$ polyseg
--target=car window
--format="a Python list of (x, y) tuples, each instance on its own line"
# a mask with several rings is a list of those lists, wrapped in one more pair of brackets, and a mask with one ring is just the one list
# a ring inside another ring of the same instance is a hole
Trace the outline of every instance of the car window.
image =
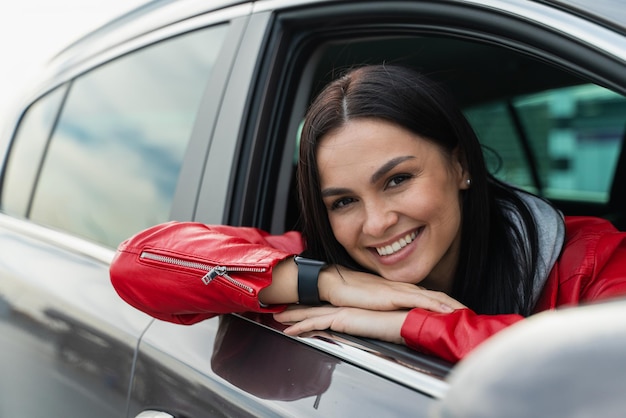
[[(546, 90), (541, 92), (514, 97), (505, 101), (497, 101), (466, 109), (466, 115), (477, 132), (482, 144), (486, 146), (486, 155), (492, 166), (492, 170), (499, 178), (551, 199), (608, 203), (617, 160), (621, 149), (626, 125), (626, 97), (594, 84), (583, 84), (576, 86)], [(523, 143), (526, 139), (530, 150), (525, 151)], [(535, 168), (531, 163), (535, 160)]]
[(82, 236), (112, 247), (137, 231), (168, 219), (182, 161), (205, 88), (226, 33), (227, 25), (222, 25), (186, 34), (143, 49), (102, 66), (78, 78), (73, 82), (48, 147), (32, 202), (30, 217), (34, 221)]
[[(462, 108), (484, 147), (484, 153), (490, 170), (496, 177), (547, 198), (566, 214), (601, 216), (616, 222), (612, 191), (626, 128), (626, 97), (597, 83), (588, 76), (536, 57), (475, 39), (417, 33), (413, 36), (384, 36), (363, 38), (358, 35), (322, 44), (317, 55), (309, 63), (310, 72), (305, 73), (296, 103), (309, 103), (321, 87), (346, 69), (356, 65), (385, 62), (405, 65), (419, 70), (446, 88)], [(298, 228), (297, 189), (292, 179), (289, 193), (277, 194), (272, 214), (283, 214), (272, 219), (272, 232)], [(302, 106), (289, 124), (288, 140), (297, 145), (297, 130), (307, 106)], [(293, 180), (293, 145), (285, 147), (282, 164)]]
[(19, 216), (25, 216), (28, 210), (31, 194), (44, 153), (46, 144), (49, 138), (59, 111), (63, 97), (67, 89), (67, 84), (47, 94), (32, 105), (25, 114), (15, 137), (14, 144), (6, 166), (2, 188), (2, 211)]

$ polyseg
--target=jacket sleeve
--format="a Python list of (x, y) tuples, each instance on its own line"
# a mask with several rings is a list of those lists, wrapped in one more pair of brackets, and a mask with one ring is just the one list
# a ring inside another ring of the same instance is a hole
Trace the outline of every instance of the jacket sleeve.
[(262, 306), (258, 300), (258, 292), (271, 283), (272, 269), (280, 261), (302, 251), (302, 239), (299, 233), (291, 232), (281, 235), (271, 235), (256, 228), (207, 225), (193, 222), (169, 222), (146, 229), (120, 244), (110, 267), (111, 282), (121, 298), (134, 307), (156, 318), (175, 323), (192, 324), (219, 314), (250, 311), (263, 312), (278, 312), (285, 306)]
[(563, 306), (568, 306), (598, 302), (609, 299), (626, 296), (626, 233), (617, 230), (605, 220), (591, 217), (567, 217), (566, 221), (568, 236), (568, 240), (560, 258), (556, 263), (557, 276), (547, 282), (536, 308), (537, 311)]
[[(618, 231), (604, 219), (584, 217), (566, 217), (567, 241), (563, 252), (549, 276), (534, 312), (557, 308), (561, 306), (571, 306), (626, 296), (626, 233)], [(420, 309), (412, 309), (402, 327), (401, 334), (408, 346), (419, 351), (438, 356), (452, 362), (458, 361), (484, 341), (501, 330), (523, 319), (523, 316), (514, 314), (490, 315), (479, 315), (469, 309), (461, 309), (449, 314), (440, 314)]]
[(437, 356), (454, 363), (460, 360), (481, 343), (503, 329), (523, 319), (523, 316), (515, 314), (489, 315), (479, 315), (469, 309), (460, 309), (448, 314), (441, 314), (419, 308), (410, 311), (401, 329), (401, 334), (407, 346), (418, 351)]
[(596, 252), (595, 269), (588, 274), (590, 278), (581, 284), (581, 302), (596, 302), (609, 299), (626, 296), (626, 234), (622, 232), (616, 231), (613, 233), (603, 235), (598, 241)]

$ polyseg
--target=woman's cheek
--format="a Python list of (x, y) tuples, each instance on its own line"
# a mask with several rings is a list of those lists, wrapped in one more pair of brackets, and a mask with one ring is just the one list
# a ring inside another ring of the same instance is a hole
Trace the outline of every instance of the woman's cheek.
[(364, 257), (357, 252), (360, 233), (359, 224), (356, 217), (347, 216), (343, 216), (340, 214), (334, 214), (329, 216), (329, 219), (332, 231), (336, 239), (354, 260), (360, 263), (364, 262)]
[(332, 231), (334, 235), (337, 240), (346, 250), (349, 245), (348, 241), (348, 237), (350, 236), (348, 223), (345, 218), (339, 215), (332, 213), (329, 216), (329, 220)]

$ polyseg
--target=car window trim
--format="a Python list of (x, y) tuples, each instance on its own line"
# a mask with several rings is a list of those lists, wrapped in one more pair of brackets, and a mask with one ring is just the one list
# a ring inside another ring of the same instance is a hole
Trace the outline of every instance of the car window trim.
[(44, 148), (41, 155), (31, 189), (25, 214), (26, 218), (30, 219), (35, 195), (39, 186), (41, 175), (49, 150), (51, 142), (59, 122), (69, 95), (72, 89), (72, 82), (67, 82), (63, 96), (54, 117), (54, 120), (51, 126), (46, 139)]
[(227, 223), (235, 192), (234, 187), (237, 176), (237, 167), (241, 159), (240, 155), (242, 131), (248, 118), (249, 106), (251, 91), (255, 82), (255, 73), (259, 54), (265, 51), (263, 46), (268, 25), (272, 18), (272, 12), (252, 14), (246, 26), (243, 37), (225, 87), (224, 99), (220, 107), (213, 134), (210, 148), (202, 177), (200, 191), (198, 197), (194, 220), (210, 224), (218, 224)]
[(537, 159), (524, 125), (521, 120), (519, 113), (511, 101), (512, 100), (507, 100), (505, 106), (507, 113), (511, 120), (516, 133), (516, 137), (520, 144), (524, 154), (525, 160), (538, 195), (543, 196), (544, 188), (538, 169)]
[(445, 379), (450, 365), (444, 365), (444, 361), (437, 363), (418, 355), (401, 358), (390, 350), (386, 350), (383, 346), (367, 340), (331, 331), (314, 331), (302, 336), (288, 336), (278, 329), (270, 325), (259, 322), (255, 314), (234, 314), (233, 315), (254, 323), (267, 329), (279, 333), (286, 338), (290, 338), (315, 348), (325, 353), (330, 354), (344, 361), (436, 399), (442, 398), (448, 390), (449, 385)]
[(200, 197), (203, 174), (206, 170), (207, 161), (221, 107), (224, 101), (228, 79), (233, 69), (234, 63), (241, 44), (242, 38), (249, 21), (249, 14), (236, 17), (225, 23), (229, 25), (226, 38), (204, 90), (201, 102), (197, 110), (195, 120), (188, 145), (184, 155), (170, 211), (170, 219), (195, 219)]
[(62, 55), (51, 63), (46, 73), (42, 75), (44, 79), (53, 80), (46, 84), (44, 88), (37, 89), (35, 94), (28, 98), (32, 102), (35, 97), (42, 96), (62, 84), (111, 61), (149, 46), (193, 31), (227, 22), (241, 16), (248, 16), (252, 8), (249, 4), (241, 4), (225, 9), (194, 16), (179, 22), (150, 30), (119, 43), (100, 45), (85, 45), (85, 49), (94, 48), (95, 52), (78, 58), (65, 60), (61, 59)]

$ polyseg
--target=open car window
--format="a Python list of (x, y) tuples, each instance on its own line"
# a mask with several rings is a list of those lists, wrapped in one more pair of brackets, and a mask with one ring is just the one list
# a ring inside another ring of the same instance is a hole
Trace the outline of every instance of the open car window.
[[(484, 147), (484, 152), (490, 171), (498, 178), (549, 199), (567, 215), (591, 215), (611, 218), (614, 212), (612, 190), (626, 129), (626, 97), (567, 68), (521, 52), (487, 43), (449, 36), (427, 35), (417, 32), (413, 36), (381, 35), (377, 37), (355, 38), (321, 44), (307, 66), (306, 78), (299, 80), (301, 98), (295, 102), (308, 103), (324, 85), (350, 67), (370, 63), (389, 63), (407, 65), (420, 70), (449, 90), (457, 100)], [(292, 178), (288, 200), (283, 194), (277, 198), (272, 226), (274, 232), (297, 228), (297, 202), (293, 172), (297, 158), (298, 131), (304, 112), (304, 107), (296, 122), (291, 122), (290, 139), (283, 152), (283, 166)]]
[(361, 63), (384, 62), (403, 64), (417, 68), (450, 90), (461, 106), (483, 145), (490, 171), (498, 178), (549, 199), (567, 214), (586, 214), (602, 216), (609, 212), (610, 194), (626, 128), (626, 97), (570, 71), (534, 57), (491, 44), (450, 37), (416, 35), (411, 37), (358, 40), (330, 46), (319, 64), (316, 74), (338, 75), (344, 68)]
[[(285, 63), (268, 60), (259, 66), (272, 74), (270, 80), (258, 89), (252, 99), (259, 110), (257, 124), (248, 128), (248, 135), (255, 139), (243, 143), (239, 166), (255, 175), (240, 175), (248, 182), (239, 184), (248, 191), (233, 207), (235, 216), (227, 219), (229, 223), (254, 225), (276, 234), (298, 228), (299, 213), (295, 175), (299, 130), (309, 103), (326, 84), (353, 66), (382, 63), (406, 65), (419, 70), (449, 90), (465, 113), (480, 138), (490, 170), (499, 178), (548, 198), (566, 215), (581, 214), (607, 217), (613, 210), (613, 193), (626, 123), (626, 99), (611, 78), (617, 79), (606, 59), (580, 43), (558, 39), (547, 25), (512, 26), (486, 9), (478, 11), (470, 25), (467, 10), (455, 10), (455, 15), (419, 9), (420, 5), (397, 2), (407, 9), (383, 16), (377, 15), (375, 2), (356, 3), (345, 6), (331, 22), (324, 16), (332, 8), (289, 13), (277, 16), (278, 30), (268, 38), (277, 40), (275, 57), (290, 58)], [(349, 338), (351, 343), (364, 345), (366, 351), (377, 345), (383, 354), (398, 358), (389, 345), (369, 340)], [(311, 341), (320, 349), (334, 352), (335, 343), (327, 344), (334, 337), (326, 335)], [(402, 351), (416, 368), (427, 355)], [(298, 26), (298, 38), (292, 39), (281, 30)], [(440, 377), (443, 373), (428, 365), (427, 370)], [(600, 63), (607, 64), (608, 71), (599, 71)], [(465, 26), (455, 26), (462, 20)]]

